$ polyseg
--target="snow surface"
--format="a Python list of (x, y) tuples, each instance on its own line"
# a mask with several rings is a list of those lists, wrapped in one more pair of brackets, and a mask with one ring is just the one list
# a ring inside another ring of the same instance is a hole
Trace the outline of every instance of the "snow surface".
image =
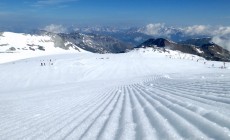
[[(58, 54), (25, 59), (2, 64), (0, 64), (0, 139), (8, 140), (23, 139), (51, 139), (55, 140), (59, 139), (110, 140), (156, 140), (203, 139), (207, 140), (211, 139), (226, 140), (230, 140), (230, 78), (229, 63), (226, 64), (227, 69), (219, 69), (223, 64), (219, 62), (205, 61), (201, 58), (186, 54), (171, 51), (170, 54), (155, 52), (149, 48), (136, 50), (125, 54), (103, 54), (81, 53)], [(46, 66), (41, 66), (40, 63), (46, 63)]]
[(19, 48), (20, 50), (24, 48), (29, 50), (29, 48), (28, 44), (31, 45), (35, 44), (38, 45), (43, 46), (48, 49), (50, 49), (47, 51), (51, 51), (56, 48), (54, 48), (54, 43), (51, 37), (44, 35), (46, 36), (40, 36), (27, 34), (19, 33), (7, 32), (3, 32), (2, 36), (0, 36), (0, 44), (6, 44), (2, 46), (1, 45), (0, 50), (1, 52), (5, 51), (11, 47), (14, 47), (18, 52)]
[[(8, 62), (13, 61), (20, 59), (22, 59), (40, 56), (48, 55), (53, 54), (57, 54), (83, 52), (85, 53), (86, 51), (76, 46), (70, 42), (66, 42), (64, 43), (67, 47), (67, 45), (71, 45), (75, 48), (69, 48), (69, 50), (65, 50), (61, 48), (58, 46), (55, 47), (55, 41), (52, 36), (44, 35), (33, 35), (21, 33), (5, 32), (1, 33), (0, 34), (0, 63)], [(43, 48), (39, 50), (39, 46)], [(15, 50), (11, 50), (12, 47)]]
[(197, 48), (196, 47), (197, 52), (201, 54), (201, 53), (205, 53), (204, 52)]

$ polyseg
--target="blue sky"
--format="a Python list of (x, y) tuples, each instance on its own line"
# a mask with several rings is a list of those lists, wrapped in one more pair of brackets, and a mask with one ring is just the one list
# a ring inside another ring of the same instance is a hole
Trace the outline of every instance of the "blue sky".
[(125, 26), (136, 26), (145, 25), (149, 23), (165, 23), (169, 25), (177, 26), (198, 25), (230, 25), (230, 0), (0, 0), (0, 28), (15, 28), (13, 29), (22, 28), (33, 28), (40, 27), (51, 24), (74, 25), (102, 25)]

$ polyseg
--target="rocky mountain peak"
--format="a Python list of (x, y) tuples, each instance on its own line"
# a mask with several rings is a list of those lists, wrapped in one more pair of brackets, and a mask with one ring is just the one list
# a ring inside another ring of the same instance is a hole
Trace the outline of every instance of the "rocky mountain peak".
[(197, 55), (203, 57), (208, 60), (219, 61), (230, 61), (230, 52), (222, 47), (214, 43), (210, 42), (210, 38), (198, 39), (192, 39), (185, 41), (176, 43), (170, 40), (168, 40), (163, 38), (160, 38), (156, 39), (150, 39), (139, 45), (137, 48), (146, 47), (151, 47), (168, 48), (166, 49), (181, 51), (181, 52), (190, 54)]

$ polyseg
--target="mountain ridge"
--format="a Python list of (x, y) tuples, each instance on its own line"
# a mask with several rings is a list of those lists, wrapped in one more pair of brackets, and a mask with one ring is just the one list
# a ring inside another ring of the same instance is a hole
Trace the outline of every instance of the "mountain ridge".
[(178, 43), (171, 41), (167, 39), (161, 38), (156, 38), (158, 39), (151, 38), (153, 39), (150, 39), (137, 46), (136, 48), (151, 47), (156, 47), (163, 48), (167, 49), (180, 51), (184, 53), (187, 53), (200, 56), (208, 60), (217, 61), (226, 61), (230, 62), (230, 52), (222, 47), (212, 42), (207, 43), (206, 40), (202, 43), (202, 41), (204, 40), (200, 39), (200, 44), (198, 47), (197, 43), (199, 42), (196, 42), (192, 44), (184, 43), (187, 41), (179, 43)]
[(131, 49), (132, 47), (130, 44), (123, 42), (115, 38), (109, 36), (105, 36), (97, 34), (85, 34), (76, 32), (70, 33), (55, 33), (44, 31), (40, 31), (33, 34), (16, 33), (10, 32), (2, 32), (0, 38), (0, 52), (14, 52), (26, 50), (37, 51), (45, 51), (48, 49), (53, 49), (74, 50), (79, 51), (83, 50), (96, 53), (118, 53), (125, 52), (127, 48), (128, 49)]
[(185, 41), (175, 42), (171, 40), (163, 38), (151, 38), (145, 41), (136, 47), (135, 47), (128, 42), (124, 42), (118, 39), (108, 35), (102, 35), (95, 33), (82, 33), (78, 32), (64, 33), (55, 33), (49, 32), (42, 30), (40, 30), (32, 34), (19, 33), (5, 32), (0, 32), (0, 52), (2, 53), (6, 52), (11, 53), (23, 51), (47, 51), (66, 50), (70, 50), (80, 52), (84, 52), (84, 51), (96, 53), (124, 53), (135, 48), (152, 47), (156, 47), (173, 50), (180, 51), (186, 53), (200, 56), (208, 60), (217, 61), (230, 61), (230, 52), (215, 43), (211, 42), (211, 38), (198, 38), (186, 40)]

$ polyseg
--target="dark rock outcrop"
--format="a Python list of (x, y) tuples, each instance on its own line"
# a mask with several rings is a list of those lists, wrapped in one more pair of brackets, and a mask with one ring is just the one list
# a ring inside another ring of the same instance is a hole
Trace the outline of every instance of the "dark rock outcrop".
[(182, 51), (180, 52), (191, 54), (200, 56), (208, 60), (217, 61), (226, 61), (230, 62), (230, 52), (222, 47), (214, 43), (210, 43), (211, 40), (207, 39), (209, 38), (203, 39), (198, 39), (190, 40), (182, 42), (176, 43), (172, 41), (166, 39), (160, 38), (156, 39), (150, 39), (139, 45), (137, 48), (146, 47), (158, 47), (173, 50)]

